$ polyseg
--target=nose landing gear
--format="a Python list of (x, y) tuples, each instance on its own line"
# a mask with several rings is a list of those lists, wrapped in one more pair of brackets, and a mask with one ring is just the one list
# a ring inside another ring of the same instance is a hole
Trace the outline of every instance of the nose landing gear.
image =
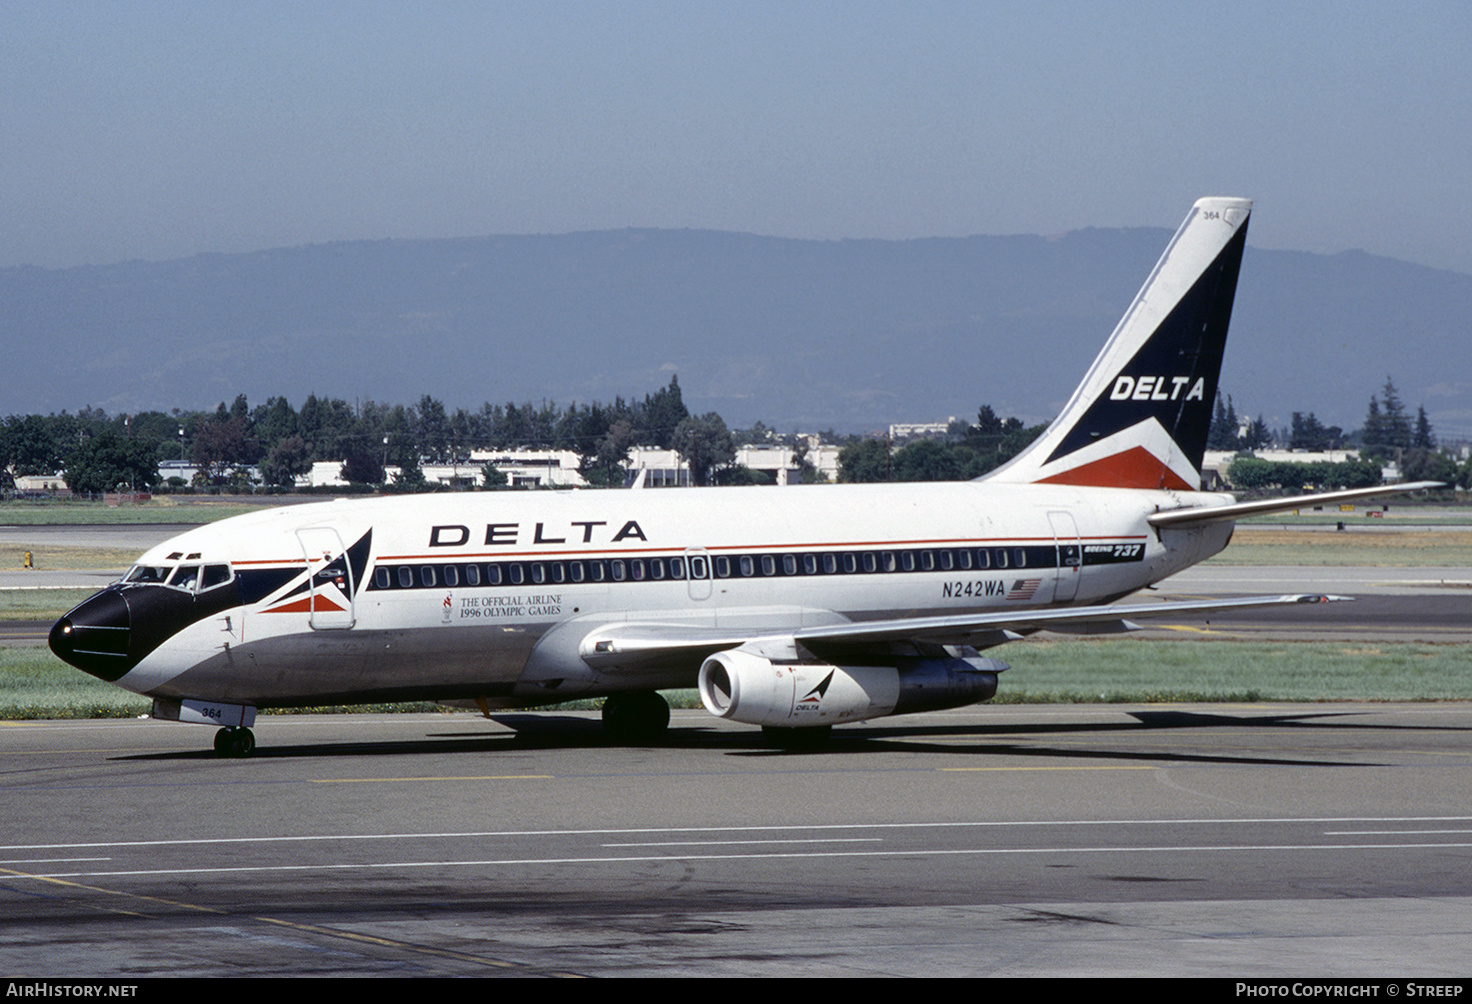
[(255, 748), (255, 739), (251, 729), (243, 727), (226, 727), (218, 730), (214, 739), (214, 752), (217, 757), (226, 758), (242, 758), (250, 756)]

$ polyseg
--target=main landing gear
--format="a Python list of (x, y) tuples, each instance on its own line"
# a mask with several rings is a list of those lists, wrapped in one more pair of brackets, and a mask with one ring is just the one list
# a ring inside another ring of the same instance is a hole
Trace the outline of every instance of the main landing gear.
[(214, 752), (217, 757), (228, 758), (242, 758), (250, 756), (255, 748), (255, 739), (251, 729), (242, 727), (226, 727), (218, 730), (214, 739)]
[(610, 695), (605, 701), (602, 710), (603, 726), (608, 737), (618, 742), (643, 743), (655, 742), (662, 738), (668, 727), (670, 712), (668, 704), (662, 696), (655, 692), (630, 692)]

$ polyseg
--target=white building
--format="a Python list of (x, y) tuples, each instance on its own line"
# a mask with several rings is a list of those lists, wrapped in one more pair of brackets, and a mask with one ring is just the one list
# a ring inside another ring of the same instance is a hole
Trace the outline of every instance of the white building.
[[(471, 452), (468, 461), (448, 464), (426, 463), (421, 469), (427, 482), (478, 488), (483, 484), (483, 465), (490, 464), (506, 476), (506, 485), (515, 488), (577, 488), (589, 485), (580, 472), (580, 455), (570, 450), (503, 450)], [(635, 445), (629, 452), (625, 464), (631, 482), (641, 477), (644, 487), (689, 486), (692, 482), (688, 463), (674, 450)], [(773, 445), (749, 445), (738, 448), (736, 464), (771, 476), (777, 485), (797, 483), (793, 448)], [(822, 479), (831, 482), (837, 480), (839, 447), (819, 444), (816, 436), (807, 437), (807, 458)], [(297, 479), (297, 487), (346, 487), (341, 475), (342, 461), (317, 461), (308, 474)], [(390, 481), (399, 471), (398, 467), (385, 467), (385, 478)]]
[[(576, 452), (564, 450), (509, 450), (505, 451), (475, 451), (469, 456), (478, 485), (481, 480), (481, 469), (487, 462), (506, 476), (506, 483), (512, 487), (549, 487), (558, 488), (583, 487), (588, 484), (579, 471), (581, 459)], [(430, 466), (424, 467), (426, 479), (430, 478)], [(459, 465), (458, 469), (463, 476), (467, 465)], [(446, 477), (437, 478), (450, 484)]]
[[(771, 476), (777, 485), (785, 485), (799, 481), (795, 449), (790, 446), (764, 445), (747, 445), (737, 448), (736, 464)], [(815, 470), (821, 480), (832, 483), (837, 480), (839, 468), (838, 459), (840, 447), (820, 444), (816, 436), (801, 437), (806, 445), (804, 452), (807, 461)]]
[(627, 466), (634, 478), (645, 487), (684, 487), (693, 484), (688, 463), (674, 450), (645, 446), (634, 446), (629, 452)]

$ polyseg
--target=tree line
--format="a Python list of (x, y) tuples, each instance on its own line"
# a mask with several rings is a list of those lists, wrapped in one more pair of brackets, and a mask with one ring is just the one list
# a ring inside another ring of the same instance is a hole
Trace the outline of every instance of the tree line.
[(852, 441), (839, 452), (840, 479), (846, 482), (919, 481), (969, 480), (991, 471), (1016, 455), (1042, 433), (1047, 424), (1027, 427), (1016, 417), (1000, 418), (989, 404), (979, 408), (976, 424), (954, 422), (943, 439), (916, 439), (894, 450), (887, 439), (870, 438)]
[(340, 398), (308, 396), (299, 411), (283, 396), (252, 407), (243, 394), (211, 411), (157, 411), (112, 416), (90, 406), (75, 414), (11, 416), (0, 422), (0, 468), (21, 476), (65, 472), (69, 488), (85, 493), (158, 487), (160, 461), (192, 461), (207, 482), (218, 485), (244, 476), (244, 468), (257, 467), (265, 484), (287, 487), (319, 461), (342, 462), (345, 480), (372, 485), (384, 483), (386, 466), (399, 467), (398, 484), (411, 489), (423, 484), (422, 463), (465, 462), (473, 450), (554, 449), (577, 453), (583, 475), (594, 485), (622, 484), (628, 451), (637, 445), (674, 449), (689, 463), (696, 483), (714, 483), (735, 461), (735, 437), (718, 414), (692, 415), (684, 404), (676, 376), (669, 385), (640, 399), (617, 398), (610, 404), (485, 403), (478, 409), (449, 409), (436, 398), (423, 394), (416, 405), (384, 404), (370, 400), (356, 406)]
[(1405, 481), (1435, 480), (1454, 485), (1472, 483), (1472, 458), (1464, 462), (1440, 448), (1423, 406), (1419, 406), (1413, 420), (1389, 375), (1379, 394), (1370, 397), (1364, 422), (1360, 429), (1347, 432), (1338, 426), (1326, 426), (1312, 413), (1292, 412), (1290, 428), (1273, 432), (1260, 416), (1245, 423), (1238, 418), (1231, 397), (1218, 394), (1208, 440), (1208, 449), (1247, 452), (1271, 446), (1309, 452), (1356, 449), (1359, 459), (1334, 462), (1270, 462), (1245, 455), (1232, 462), (1228, 477), (1233, 485), (1242, 488), (1288, 487), (1353, 488), (1380, 484), (1380, 468), (1395, 463)]
[[(672, 449), (685, 459), (697, 484), (747, 484), (760, 477), (734, 464), (738, 442), (790, 445), (803, 480), (814, 478), (801, 436), (781, 436), (758, 421), (751, 429), (731, 431), (718, 413), (690, 414), (675, 376), (667, 386), (638, 398), (584, 404), (484, 403), (479, 409), (451, 408), (427, 394), (412, 406), (309, 396), (298, 410), (283, 396), (252, 407), (243, 394), (211, 411), (157, 411), (112, 416), (88, 406), (76, 414), (10, 416), (0, 422), (0, 468), (21, 475), (65, 473), (68, 486), (81, 493), (158, 487), (160, 460), (190, 460), (210, 484), (243, 483), (245, 467), (256, 467), (264, 484), (287, 487), (319, 461), (340, 462), (345, 480), (366, 485), (383, 485), (387, 466), (399, 468), (394, 487), (409, 491), (425, 486), (422, 463), (467, 462), (472, 450), (555, 449), (576, 453), (583, 477), (597, 487), (623, 484), (629, 450), (640, 445)], [(1238, 460), (1228, 477), (1239, 487), (1293, 486), (1354, 487), (1378, 483), (1380, 465), (1394, 461), (1409, 480), (1472, 481), (1472, 467), (1440, 450), (1423, 407), (1412, 420), (1389, 377), (1381, 393), (1371, 397), (1364, 426), (1352, 433), (1321, 423), (1313, 413), (1293, 412), (1291, 429), (1271, 431), (1262, 418), (1240, 422), (1231, 397), (1218, 394), (1208, 440), (1209, 449), (1247, 451), (1273, 445), (1311, 451), (1357, 447), (1361, 459), (1331, 464), (1272, 465), (1248, 456)], [(981, 406), (975, 423), (955, 422), (944, 437), (917, 439), (897, 446), (882, 438), (820, 434), (821, 441), (840, 444), (840, 479), (849, 482), (964, 480), (981, 476), (1015, 456), (1044, 430)], [(501, 483), (501, 476), (486, 464), (487, 483)]]

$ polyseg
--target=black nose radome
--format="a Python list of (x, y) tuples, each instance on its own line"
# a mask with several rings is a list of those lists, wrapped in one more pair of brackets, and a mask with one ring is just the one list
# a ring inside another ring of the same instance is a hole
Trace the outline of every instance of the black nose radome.
[(135, 662), (129, 655), (130, 629), (130, 613), (126, 602), (119, 591), (109, 591), (95, 595), (82, 603), (54, 625), (49, 636), (49, 646), (58, 657), (71, 665), (108, 682), (114, 682), (125, 674)]

